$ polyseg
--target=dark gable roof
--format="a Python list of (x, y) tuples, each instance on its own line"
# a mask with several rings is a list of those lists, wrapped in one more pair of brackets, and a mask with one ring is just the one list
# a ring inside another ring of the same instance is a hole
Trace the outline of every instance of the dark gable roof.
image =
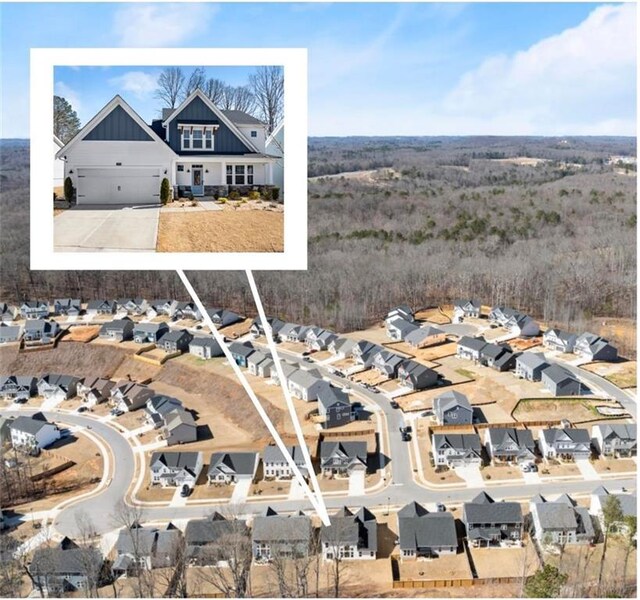
[(229, 345), (229, 349), (232, 354), (235, 354), (240, 356), (247, 357), (255, 351), (253, 347), (250, 343), (246, 342), (242, 343), (237, 342), (233, 342)]
[(366, 441), (340, 441), (336, 442), (332, 441), (322, 441), (320, 447), (321, 460), (323, 460), (328, 458), (335, 454), (343, 454), (348, 457), (359, 459), (366, 463), (367, 457), (367, 445)]
[(419, 548), (440, 547), (457, 547), (457, 537), (454, 516), (449, 512), (428, 513), (420, 504), (413, 503), (398, 511), (399, 545), (402, 550), (415, 550)]
[(150, 462), (150, 466), (153, 467), (156, 463), (160, 463), (173, 470), (184, 469), (192, 473), (195, 473), (195, 469), (199, 456), (199, 452), (154, 452), (151, 457)]
[(464, 336), (459, 339), (458, 345), (467, 348), (478, 351), (482, 350), (487, 343), (483, 338), (473, 338), (468, 336)]
[(341, 389), (331, 385), (327, 382), (323, 382), (318, 391), (318, 401), (326, 410), (337, 404), (344, 405), (350, 405), (349, 396)]
[(215, 513), (212, 518), (194, 519), (188, 521), (185, 531), (185, 540), (187, 544), (212, 544), (219, 541), (224, 541), (225, 537), (237, 534), (246, 536), (248, 532), (246, 521), (238, 519), (226, 519), (217, 513)]
[(478, 434), (471, 433), (467, 434), (443, 433), (434, 433), (433, 435), (435, 448), (440, 449), (444, 443), (457, 450), (471, 450), (479, 454), (481, 451), (481, 443)]
[(558, 365), (554, 364), (547, 367), (542, 371), (542, 375), (549, 379), (554, 383), (559, 384), (567, 380), (574, 381), (578, 380), (567, 370)]
[(377, 523), (375, 517), (369, 510), (364, 507), (360, 508), (355, 515), (345, 506), (330, 518), (331, 523), (329, 527), (323, 526), (321, 530), (321, 540), (331, 545), (356, 544), (359, 549), (365, 551), (377, 551)]
[(101, 553), (95, 548), (87, 548), (81, 549), (76, 547), (72, 547), (68, 549), (62, 549), (58, 547), (52, 548), (39, 548), (35, 551), (30, 565), (29, 570), (34, 576), (61, 575), (87, 575), (88, 570), (90, 576), (92, 569), (96, 574), (103, 560)]
[(232, 122), (237, 125), (258, 125), (263, 126), (264, 124), (260, 120), (249, 114), (243, 111), (239, 110), (222, 110), (223, 114)]
[(193, 337), (185, 328), (180, 330), (171, 330), (164, 334), (160, 340), (161, 343), (168, 342), (176, 342), (180, 341), (183, 337)]
[(253, 452), (231, 452), (227, 453), (219, 452), (211, 455), (210, 463), (208, 471), (209, 475), (220, 472), (220, 473), (242, 475), (253, 475), (256, 467), (257, 457), (257, 453)]
[(488, 431), (489, 440), (492, 446), (499, 449), (507, 440), (512, 440), (521, 448), (527, 448), (533, 450), (535, 446), (535, 444), (531, 430), (525, 429), (505, 428), (499, 427), (501, 428), (490, 428)]
[(297, 514), (289, 516), (278, 515), (273, 509), (267, 509), (267, 516), (256, 516), (253, 521), (252, 538), (254, 541), (275, 542), (292, 542), (299, 541), (308, 542), (311, 538), (312, 527), (311, 520), (308, 516), (301, 514)]
[(467, 524), (471, 523), (476, 524), (482, 524), (523, 523), (523, 517), (520, 504), (516, 502), (495, 502), (489, 495), (485, 494), (482, 496), (478, 497), (469, 503), (464, 503), (463, 508), (463, 521)]
[[(286, 460), (280, 449), (276, 446), (270, 445), (265, 447), (262, 457), (263, 463), (270, 463), (277, 462), (275, 463), (285, 462)], [(305, 461), (302, 452), (301, 447), (297, 445), (293, 446), (286, 446), (287, 450), (291, 456), (295, 464), (305, 466)]]
[(603, 425), (596, 425), (596, 428), (600, 429), (604, 440), (610, 437), (617, 437), (622, 440), (637, 440), (637, 424), (605, 424)]
[[(49, 423), (42, 415), (42, 413), (37, 413), (31, 417), (22, 415), (16, 418), (10, 425), (11, 429), (35, 435), (44, 427), (48, 425), (53, 425), (53, 423)], [(41, 418), (38, 417), (39, 414)]]

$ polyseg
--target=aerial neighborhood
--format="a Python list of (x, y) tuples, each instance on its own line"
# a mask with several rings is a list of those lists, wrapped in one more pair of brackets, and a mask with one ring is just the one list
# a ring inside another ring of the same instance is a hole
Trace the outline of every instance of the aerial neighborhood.
[[(72, 589), (84, 595), (108, 583), (131, 595), (143, 579), (176, 563), (202, 585), (205, 570), (227, 569), (239, 539), (246, 539), (247, 571), (255, 589), (268, 596), (268, 575), (281, 560), (303, 561), (317, 555), (335, 586), (337, 564), (364, 578), (368, 563), (376, 562), (376, 590), (409, 587), (474, 586), (500, 579), (513, 584), (556, 562), (559, 551), (575, 557), (605, 547), (623, 547), (629, 531), (635, 531), (637, 437), (635, 397), (616, 384), (616, 373), (628, 363), (608, 340), (591, 332), (570, 332), (541, 323), (521, 311), (471, 300), (418, 310), (399, 304), (365, 330), (345, 333), (268, 316), (267, 323), (218, 306), (206, 312), (225, 342), (219, 345), (195, 304), (172, 299), (63, 299), (3, 304), (0, 350), (11, 368), (0, 375), (0, 434), (4, 456), (3, 477), (13, 485), (1, 508), (4, 531), (23, 531), (23, 543), (15, 550), (26, 562), (32, 587), (44, 595)], [(278, 426), (290, 458), (309, 484), (311, 467), (328, 506), (330, 525), (323, 524), (310, 505), (288, 459), (267, 433), (236, 380), (230, 361), (237, 364)], [(284, 418), (286, 407), (282, 385), (290, 392), (311, 461), (308, 465), (293, 428)], [(26, 464), (36, 481), (47, 480), (38, 498), (48, 498), (46, 511), (20, 482)], [(75, 490), (56, 483), (77, 470), (86, 473), (85, 487)], [(104, 493), (119, 507), (119, 518), (105, 519), (99, 500)], [(84, 539), (76, 518), (80, 511), (91, 520), (97, 537)], [(92, 372), (73, 366), (78, 354), (97, 357)], [(59, 367), (39, 370), (34, 367), (45, 354)], [(279, 357), (271, 356), (265, 330), (271, 329)], [(36, 527), (47, 527), (52, 539), (38, 542)], [(285, 380), (280, 382), (275, 360), (280, 360)]]

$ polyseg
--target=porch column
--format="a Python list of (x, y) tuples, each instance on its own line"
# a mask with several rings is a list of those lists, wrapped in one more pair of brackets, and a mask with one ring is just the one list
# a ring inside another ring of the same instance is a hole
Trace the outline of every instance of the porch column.
[(222, 186), (226, 186), (226, 163), (224, 160), (221, 164), (221, 176), (220, 180)]
[(268, 185), (272, 185), (273, 183), (272, 168), (272, 163), (266, 163), (265, 166), (265, 176), (266, 182), (264, 182)]

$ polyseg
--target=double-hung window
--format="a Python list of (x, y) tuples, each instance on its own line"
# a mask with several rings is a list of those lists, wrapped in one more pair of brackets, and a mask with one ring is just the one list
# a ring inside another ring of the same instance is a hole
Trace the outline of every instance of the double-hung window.
[(187, 150), (191, 148), (191, 134), (190, 129), (186, 128), (184, 128), (182, 134), (182, 148), (183, 150)]
[(203, 133), (202, 129), (194, 128), (192, 134), (193, 140), (192, 147), (195, 151), (203, 148)]
[(213, 148), (213, 134), (211, 129), (207, 129), (205, 132), (204, 144), (204, 148), (208, 150), (212, 150)]
[(214, 136), (212, 128), (199, 126), (201, 127), (184, 127), (182, 130), (182, 139), (181, 150), (214, 150)]
[(226, 179), (227, 185), (254, 185), (254, 165), (226, 165)]

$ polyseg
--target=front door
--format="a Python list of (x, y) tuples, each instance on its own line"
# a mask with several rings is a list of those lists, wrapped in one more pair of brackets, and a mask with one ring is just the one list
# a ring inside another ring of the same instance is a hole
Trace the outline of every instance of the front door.
[(203, 196), (204, 194), (203, 173), (203, 169), (201, 165), (192, 165), (192, 176), (191, 191), (194, 196)]

